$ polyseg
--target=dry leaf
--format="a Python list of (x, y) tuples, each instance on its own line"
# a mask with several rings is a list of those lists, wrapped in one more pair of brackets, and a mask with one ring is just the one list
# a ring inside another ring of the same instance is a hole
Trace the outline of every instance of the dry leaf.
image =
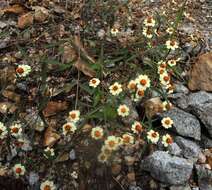
[(9, 112), (10, 113), (14, 113), (17, 109), (17, 107), (13, 104), (9, 102), (0, 102), (0, 113), (5, 114)]
[(3, 13), (9, 13), (18, 14), (22, 14), (26, 13), (27, 9), (26, 11), (26, 8), (18, 4), (15, 4), (7, 8), (3, 9)]
[(46, 117), (48, 117), (54, 115), (59, 112), (66, 110), (68, 107), (68, 106), (67, 102), (63, 101), (63, 102), (58, 101), (60, 102), (51, 101), (49, 102), (48, 102), (46, 107), (43, 111), (43, 115)]
[(74, 65), (78, 70), (82, 72), (87, 76), (91, 77), (95, 77), (96, 76), (96, 72), (87, 65), (84, 61), (79, 58), (75, 64)]
[(3, 96), (17, 103), (19, 103), (21, 98), (21, 96), (14, 92), (9, 90), (4, 90), (2, 93)]
[(73, 61), (77, 59), (77, 55), (75, 50), (71, 45), (67, 44), (64, 45), (64, 50), (62, 59), (64, 63), (68, 63)]
[(145, 109), (145, 113), (148, 118), (152, 118), (154, 116), (158, 113), (162, 113), (163, 111), (163, 106), (162, 102), (159, 97), (154, 97), (156, 98), (152, 98), (146, 101), (144, 105)]
[(55, 161), (56, 162), (63, 162), (68, 160), (69, 158), (69, 153), (65, 152), (60, 154), (59, 154)]
[(48, 146), (50, 147), (54, 145), (60, 138), (60, 135), (55, 132), (52, 127), (48, 127), (45, 132), (44, 136), (44, 140), (43, 144), (44, 146)]
[(33, 15), (30, 11), (29, 13), (27, 13), (23, 15), (18, 18), (18, 28), (22, 29), (33, 24)]
[(82, 132), (87, 133), (85, 132), (89, 132), (92, 128), (92, 125), (88, 124), (85, 124), (82, 128)]

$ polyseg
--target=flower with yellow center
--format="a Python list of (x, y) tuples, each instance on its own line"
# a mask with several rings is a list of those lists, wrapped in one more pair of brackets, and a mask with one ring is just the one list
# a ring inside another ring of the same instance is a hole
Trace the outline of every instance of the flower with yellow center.
[(130, 134), (127, 133), (122, 135), (123, 143), (123, 144), (128, 145), (135, 143), (134, 142), (134, 137)]
[(102, 139), (104, 132), (103, 134), (103, 129), (100, 127), (94, 127), (96, 128), (92, 128), (91, 135), (92, 138), (96, 140), (101, 139)]
[(8, 132), (6, 127), (1, 121), (0, 124), (0, 139), (4, 139), (6, 137)]
[(143, 127), (140, 122), (136, 121), (132, 124), (131, 130), (134, 132), (132, 133), (139, 134), (143, 131)]
[(129, 111), (130, 111), (128, 106), (124, 104), (122, 105), (120, 105), (117, 110), (119, 116), (126, 117), (129, 115)]
[(166, 45), (167, 49), (175, 50), (175, 49), (179, 48), (178, 42), (174, 40), (168, 40), (167, 42), (166, 40)]
[(162, 126), (167, 129), (172, 127), (173, 123), (173, 121), (170, 117), (166, 117), (162, 119), (161, 122)]
[(108, 156), (103, 153), (100, 153), (98, 156), (98, 161), (102, 163), (106, 163), (108, 159)]
[(150, 27), (154, 27), (156, 22), (152, 16), (147, 17), (144, 21), (144, 25)]
[(70, 133), (74, 133), (76, 130), (77, 129), (75, 124), (72, 122), (67, 122), (69, 123), (65, 123), (62, 128), (63, 130), (63, 135), (66, 135)]
[(89, 86), (95, 88), (100, 84), (100, 80), (97, 78), (92, 78), (89, 82)]
[(162, 144), (166, 147), (173, 143), (173, 141), (172, 137), (168, 134), (167, 134), (163, 136), (162, 139)]
[(16, 137), (21, 136), (22, 132), (21, 124), (15, 124), (10, 127), (10, 132), (12, 136)]
[(135, 91), (137, 89), (137, 85), (135, 80), (130, 80), (127, 86), (127, 88), (131, 91)]
[(172, 27), (170, 27), (166, 29), (166, 32), (169, 34), (173, 34), (174, 30), (174, 28)]
[(141, 89), (145, 91), (146, 89), (150, 87), (150, 80), (148, 76), (146, 75), (139, 75), (136, 79), (137, 84), (139, 89)]
[(142, 33), (143, 33), (144, 36), (150, 39), (153, 37), (153, 33), (151, 28), (149, 27), (145, 28), (144, 28)]
[(75, 122), (79, 121), (80, 117), (80, 111), (78, 110), (73, 110), (69, 112), (69, 114), (68, 118), (70, 122), (72, 122), (77, 123)]
[(122, 91), (122, 85), (117, 82), (116, 82), (110, 86), (109, 89), (111, 94), (115, 96), (119, 95)]
[(56, 190), (56, 187), (53, 181), (47, 180), (43, 182), (42, 182), (40, 186), (40, 190)]
[(26, 171), (24, 166), (20, 164), (16, 164), (15, 166), (14, 164), (13, 170), (16, 176), (16, 177), (23, 176), (25, 174), (25, 170)]
[(105, 146), (110, 150), (116, 150), (117, 149), (119, 145), (119, 141), (117, 137), (113, 136), (108, 136), (106, 140), (105, 141)]
[(158, 144), (157, 143), (159, 140), (159, 133), (153, 130), (151, 130), (147, 132), (147, 139), (154, 144)]
[(177, 61), (178, 60), (172, 59), (170, 60), (167, 61), (167, 62), (170, 67), (172, 67), (176, 65)]
[(163, 111), (166, 111), (171, 109), (173, 105), (172, 104), (171, 102), (165, 101), (162, 103), (163, 107)]
[(18, 65), (17, 69), (16, 67), (16, 72), (19, 77), (24, 77), (28, 75), (31, 71), (31, 67), (28, 65)]

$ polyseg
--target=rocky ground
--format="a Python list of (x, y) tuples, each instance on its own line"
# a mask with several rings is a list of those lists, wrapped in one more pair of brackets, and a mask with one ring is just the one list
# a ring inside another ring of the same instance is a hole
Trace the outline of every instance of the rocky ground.
[[(75, 44), (84, 57), (92, 63), (97, 62), (100, 45), (94, 50), (86, 48), (99, 43), (94, 36), (102, 34), (101, 27), (110, 27), (104, 22), (99, 22), (99, 10), (104, 10), (101, 6), (97, 12), (93, 7), (96, 1), (51, 1), (11, 1), (4, 1), (0, 2), (0, 60), (0, 121), (9, 123), (19, 118), (24, 124), (26, 143), (20, 148), (16, 139), (4, 140), (0, 139), (0, 190), (22, 190), (26, 189), (35, 190), (40, 189), (41, 181), (48, 179), (53, 180), (58, 189), (65, 190), (96, 190), (100, 189), (113, 190), (212, 190), (212, 50), (212, 0), (191, 0), (186, 2), (183, 21), (178, 26), (177, 33), (182, 51), (180, 53), (180, 76), (175, 76), (173, 81), (174, 91), (165, 97), (173, 104), (173, 108), (164, 112), (157, 110), (160, 103), (158, 91), (154, 91), (148, 96), (135, 104), (128, 96), (123, 102), (133, 111), (131, 117), (118, 119), (118, 123), (111, 124), (128, 126), (131, 122), (145, 114), (154, 117), (152, 124), (156, 126), (160, 123), (161, 118), (169, 117), (174, 121), (171, 129), (157, 129), (162, 135), (168, 131), (173, 138), (173, 143), (165, 149), (160, 141), (158, 144), (144, 143), (144, 138), (137, 138), (136, 144), (131, 147), (124, 147), (111, 164), (99, 164), (96, 158), (101, 144), (86, 139), (92, 126), (102, 123), (95, 118), (84, 119), (82, 123), (82, 132), (75, 137), (77, 143), (73, 145), (72, 138), (66, 137), (59, 133), (67, 114), (67, 110), (77, 104), (87, 113), (92, 112), (90, 107), (99, 108), (91, 103), (91, 97), (86, 81), (94, 76), (95, 72), (102, 71), (101, 77), (105, 79), (105, 85), (111, 81), (119, 79), (124, 82), (139, 71), (139, 62), (145, 62), (144, 53), (135, 63), (134, 67), (130, 67), (131, 72), (129, 74), (129, 65), (123, 64), (123, 59), (133, 59), (124, 52), (124, 58), (112, 54), (115, 50), (127, 47), (129, 42), (123, 37), (117, 42), (123, 44), (119, 46), (108, 39), (106, 46), (108, 57), (117, 56), (118, 60), (105, 62), (105, 70), (99, 69), (97, 64), (90, 68), (79, 62), (73, 66), (66, 64), (76, 59), (76, 52), (70, 45), (67, 40), (71, 35), (75, 36)], [(185, 1), (172, 0), (147, 0), (142, 2), (133, 0), (128, 2), (135, 17), (131, 28), (138, 28), (140, 20), (147, 14), (168, 12), (177, 9), (177, 5), (181, 4)], [(19, 63), (29, 64), (36, 73), (25, 80), (17, 80), (15, 69)], [(19, 161), (27, 166), (27, 174), (20, 178), (15, 177), (10, 167)], [(57, 153), (53, 159), (47, 159), (42, 155), (45, 147), (53, 147)], [(120, 23), (125, 23), (125, 9), (119, 11), (116, 15)], [(87, 41), (82, 45), (77, 35), (86, 35)], [(104, 16), (108, 22), (116, 18)], [(48, 57), (48, 64), (39, 65), (40, 61), (44, 64)], [(60, 60), (60, 68), (55, 60)], [(171, 12), (169, 18), (175, 17)], [(90, 14), (96, 15), (96, 20)], [(88, 25), (92, 25), (91, 29), (86, 27)], [(47, 66), (48, 72), (43, 72)], [(77, 94), (80, 88), (82, 94)], [(113, 114), (113, 110), (106, 108)], [(112, 134), (119, 133), (119, 129)], [(44, 84), (49, 84), (47, 89)], [(121, 64), (116, 67), (117, 62)]]

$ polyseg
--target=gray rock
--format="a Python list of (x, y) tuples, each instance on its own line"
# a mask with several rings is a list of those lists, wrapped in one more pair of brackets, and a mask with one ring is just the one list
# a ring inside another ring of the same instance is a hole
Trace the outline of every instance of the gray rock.
[(201, 139), (201, 146), (202, 144), (204, 148), (211, 148), (212, 146), (212, 139), (209, 138), (202, 134)]
[(170, 190), (191, 190), (190, 186), (188, 185), (184, 185), (186, 186), (172, 186), (171, 185)]
[(212, 190), (212, 171), (207, 169), (202, 166), (198, 165), (194, 166), (196, 167), (198, 179), (198, 182), (200, 190)]
[(29, 175), (29, 179), (28, 177), (29, 183), (31, 186), (32, 186), (36, 184), (37, 182), (38, 184), (39, 179), (39, 175), (38, 174), (34, 172), (30, 172)]
[(168, 145), (168, 150), (170, 154), (177, 156), (180, 156), (182, 152), (181, 148), (175, 143), (172, 143), (169, 147)]
[(162, 182), (167, 184), (174, 185), (180, 185), (185, 184), (188, 180), (192, 172), (193, 166), (193, 164), (187, 160), (186, 159), (173, 156), (169, 155), (167, 152), (161, 151), (155, 151), (154, 153), (141, 162), (141, 168), (151, 173), (152, 177), (153, 177)]
[(178, 133), (178, 134), (186, 137), (190, 137), (196, 139), (196, 140), (200, 140), (201, 133), (201, 129), (200, 124), (196, 117), (178, 108), (174, 108), (162, 114), (163, 117), (170, 117), (173, 121), (174, 123), (172, 128), (171, 129)]
[(175, 85), (174, 83), (175, 91), (176, 93), (180, 93), (187, 94), (189, 93), (189, 89), (182, 84), (180, 83), (176, 83)]
[(188, 107), (191, 111), (193, 113), (200, 119), (207, 129), (211, 137), (212, 137), (212, 93), (209, 93), (202, 91), (199, 92), (190, 94), (188, 98)]
[(0, 21), (0, 28), (2, 29), (6, 27), (8, 25), (4, 22)]
[(129, 188), (129, 190), (142, 190), (142, 188), (138, 186), (130, 185)]
[(185, 139), (185, 138), (179, 136), (175, 138), (175, 141), (179, 146), (182, 150), (182, 155), (183, 153), (184, 157), (189, 158), (195, 161), (197, 161), (199, 155), (201, 151), (200, 147), (193, 141)]

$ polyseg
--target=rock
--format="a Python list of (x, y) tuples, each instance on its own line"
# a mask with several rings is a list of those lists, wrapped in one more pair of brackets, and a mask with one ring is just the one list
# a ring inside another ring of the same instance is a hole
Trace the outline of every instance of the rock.
[(188, 86), (190, 90), (199, 90), (212, 91), (212, 52), (210, 52), (199, 56), (197, 61), (193, 66), (190, 72)]
[(39, 175), (38, 174), (34, 172), (30, 172), (29, 175), (29, 179), (28, 177), (29, 183), (31, 186), (32, 186), (36, 184), (37, 182), (38, 184), (39, 179)]
[(211, 148), (212, 146), (212, 139), (209, 138), (204, 135), (202, 135), (201, 138), (201, 146), (202, 144), (204, 148)]
[(190, 186), (188, 185), (184, 186), (172, 186), (171, 185), (170, 190), (191, 190)]
[(167, 184), (174, 185), (179, 185), (183, 184), (188, 181), (192, 172), (193, 166), (194, 165), (186, 160), (186, 159), (173, 156), (170, 155), (166, 152), (162, 151), (155, 151), (154, 153), (141, 162), (141, 167), (142, 169), (150, 172), (152, 176), (153, 177), (162, 182)]
[(207, 129), (211, 137), (212, 137), (212, 93), (209, 93), (202, 91), (201, 92), (193, 93), (189, 95), (187, 102), (187, 108), (201, 120), (204, 125)]
[(73, 149), (69, 152), (69, 156), (70, 160), (75, 160), (76, 158), (76, 153), (74, 149)]
[(7, 23), (0, 21), (0, 29), (2, 29), (6, 27), (7, 25)]
[(203, 166), (197, 165), (195, 167), (197, 171), (198, 181), (199, 186), (200, 190), (212, 190), (212, 171), (204, 168)]
[(162, 114), (163, 117), (169, 117), (174, 121), (173, 126), (171, 129), (178, 133), (178, 134), (186, 137), (190, 137), (196, 139), (196, 140), (200, 140), (201, 130), (200, 124), (196, 117), (180, 109), (175, 107), (168, 111)]
[(27, 27), (28, 26), (32, 25), (33, 23), (33, 15), (30, 11), (29, 13), (27, 13), (23, 15), (18, 18), (18, 28), (23, 29)]
[(10, 37), (5, 37), (4, 39), (0, 39), (0, 49), (3, 49), (7, 47), (10, 40)]
[(169, 147), (168, 145), (168, 150), (170, 154), (177, 156), (180, 156), (182, 151), (180, 147), (174, 142), (175, 143), (172, 143)]
[(176, 83), (175, 85), (174, 83), (174, 88), (175, 88), (174, 92), (179, 93), (188, 94), (189, 93), (189, 89), (182, 84), (180, 83)]
[(43, 22), (49, 17), (49, 13), (48, 9), (44, 8), (46, 7), (35, 6), (37, 7), (33, 7), (35, 8), (34, 19), (38, 22)]
[(129, 190), (142, 190), (141, 187), (133, 185), (130, 185), (129, 188)]
[(198, 158), (201, 151), (200, 147), (194, 142), (190, 140), (188, 140), (182, 137), (178, 136), (175, 139), (175, 141), (179, 146), (182, 150), (182, 155), (183, 153), (184, 157), (191, 159), (195, 161), (197, 161)]

